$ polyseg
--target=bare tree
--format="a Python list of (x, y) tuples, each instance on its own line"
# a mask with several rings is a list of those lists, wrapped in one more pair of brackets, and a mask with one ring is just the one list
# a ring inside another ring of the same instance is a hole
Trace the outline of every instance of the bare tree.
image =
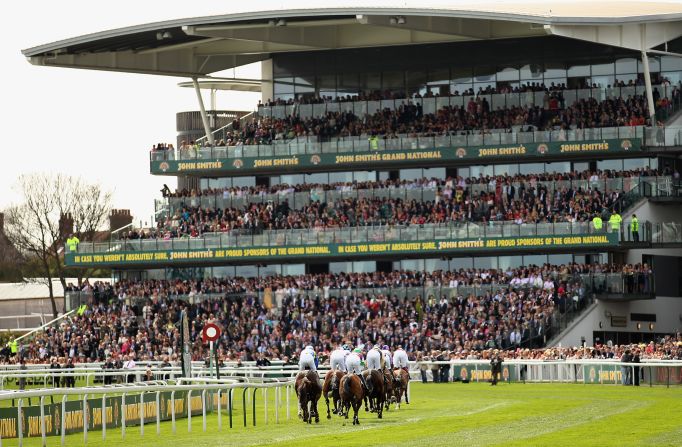
[[(26, 256), (35, 258), (40, 266), (42, 278), (26, 278), (27, 281), (44, 282), (48, 288), (54, 317), (59, 313), (54, 297), (53, 280), (58, 278), (65, 290), (67, 285), (63, 253), (64, 243), (72, 231), (76, 236), (91, 239), (106, 221), (111, 205), (111, 193), (103, 190), (99, 185), (87, 183), (78, 178), (63, 175), (32, 174), (19, 176), (17, 187), (22, 197), (22, 202), (9, 208), (5, 214), (5, 231), (8, 238)], [(64, 227), (64, 222), (72, 222), (73, 228)]]

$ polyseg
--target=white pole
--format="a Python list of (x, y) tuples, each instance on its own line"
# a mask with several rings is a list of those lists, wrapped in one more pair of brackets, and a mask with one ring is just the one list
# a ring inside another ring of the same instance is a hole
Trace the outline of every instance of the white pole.
[(44, 400), (45, 396), (41, 396), (40, 399), (40, 411), (41, 427), (42, 447), (46, 447), (46, 426), (45, 421), (44, 404)]
[(82, 402), (83, 404), (83, 434), (84, 444), (88, 443), (87, 442), (88, 428), (88, 422), (87, 401), (87, 394), (85, 394), (84, 393)]
[(102, 397), (101, 411), (102, 413), (102, 440), (105, 441), (106, 439), (106, 427), (107, 423), (106, 406), (106, 394), (103, 394)]
[(40, 331), (54, 323), (72, 314), (77, 311), (77, 309), (73, 309), (67, 313), (48, 322), (38, 328), (35, 329), (15, 339), (15, 343), (22, 339), (27, 337), (39, 331)]
[(214, 139), (211, 131), (207, 114), (204, 105), (203, 99), (199, 85), (196, 77), (193, 77), (192, 80), (198, 100), (200, 109), (200, 112), (206, 136), (210, 145), (213, 146), (214, 144)]
[(640, 24), (641, 52), (642, 62), (644, 70), (644, 76), (646, 93), (650, 120), (650, 127), (656, 127), (655, 107), (651, 82), (650, 70), (647, 52), (646, 28), (646, 24)]

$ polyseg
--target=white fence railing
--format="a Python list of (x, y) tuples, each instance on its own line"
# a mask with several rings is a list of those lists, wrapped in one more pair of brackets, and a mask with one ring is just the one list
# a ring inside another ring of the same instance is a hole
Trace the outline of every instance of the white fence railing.
[[(224, 411), (229, 419), (229, 427), (233, 426), (234, 395), (235, 389), (242, 392), (241, 410), (244, 426), (247, 426), (247, 413), (251, 413), (254, 427), (257, 420), (256, 412), (257, 390), (262, 391), (264, 423), (268, 424), (268, 390), (274, 389), (274, 410), (275, 424), (280, 422), (280, 410), (284, 402), (285, 417), (290, 420), (290, 396), (294, 383), (290, 380), (267, 383), (243, 383), (229, 378), (223, 381), (197, 378), (180, 380), (174, 384), (161, 381), (123, 385), (71, 388), (38, 389), (21, 391), (16, 390), (0, 392), (0, 402), (11, 400), (11, 408), (7, 409), (13, 417), (3, 417), (3, 430), (9, 429), (9, 437), (18, 438), (18, 446), (23, 446), (24, 437), (40, 436), (45, 447), (49, 435), (61, 437), (61, 446), (65, 445), (67, 433), (82, 432), (83, 442), (87, 444), (88, 430), (97, 429), (101, 431), (102, 440), (106, 442), (107, 430), (119, 428), (124, 439), (127, 425), (139, 424), (140, 436), (144, 435), (145, 425), (155, 423), (157, 436), (161, 433), (161, 422), (169, 413), (173, 434), (177, 429), (176, 418), (187, 418), (187, 431), (192, 432), (192, 416), (198, 413), (202, 415), (202, 431), (207, 432), (207, 413), (217, 413), (217, 429), (222, 430)], [(30, 406), (31, 399), (38, 399), (38, 406)], [(29, 409), (33, 410), (34, 416), (23, 414)], [(55, 396), (61, 397), (61, 402), (53, 402)], [(70, 396), (77, 396), (77, 400), (69, 399)], [(8, 419), (14, 422), (9, 424), (5, 423)], [(166, 402), (161, 403), (162, 395)], [(28, 400), (29, 407), (24, 406)], [(47, 397), (52, 403), (46, 402)]]

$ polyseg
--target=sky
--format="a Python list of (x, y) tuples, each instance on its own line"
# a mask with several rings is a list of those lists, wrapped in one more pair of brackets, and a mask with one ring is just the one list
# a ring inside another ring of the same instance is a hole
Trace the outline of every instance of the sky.
[[(176, 182), (165, 177), (155, 177), (149, 174), (149, 149), (157, 142), (175, 142), (175, 113), (199, 109), (194, 89), (176, 87), (178, 83), (189, 79), (170, 77), (32, 66), (21, 53), (22, 49), (92, 32), (155, 21), (230, 12), (215, 8), (216, 2), (167, 0), (162, 2), (119, 0), (114, 2), (72, 1), (27, 1), (20, 2), (0, 1), (0, 14), (4, 19), (0, 37), (0, 58), (3, 70), (0, 94), (0, 128), (4, 137), (2, 171), (0, 178), (0, 211), (20, 199), (15, 187), (18, 175), (27, 173), (62, 172), (99, 183), (114, 193), (113, 206), (131, 210), (137, 222), (149, 223), (163, 183), (174, 189)], [(257, 93), (222, 92), (218, 94), (217, 108), (231, 110), (253, 110), (259, 98)], [(260, 76), (260, 69), (258, 65), (249, 70), (236, 71), (237, 76)], [(207, 91), (203, 97), (207, 108), (211, 101)], [(277, 7), (279, 2), (264, 2)]]

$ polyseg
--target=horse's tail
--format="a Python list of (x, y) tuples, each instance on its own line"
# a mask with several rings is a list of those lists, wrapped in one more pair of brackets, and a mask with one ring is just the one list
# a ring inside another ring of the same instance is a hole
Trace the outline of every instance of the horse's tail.
[(334, 375), (333, 373), (332, 378), (330, 384), (330, 388), (331, 390), (335, 390), (338, 388), (337, 379), (337, 375), (335, 371), (334, 370)]

